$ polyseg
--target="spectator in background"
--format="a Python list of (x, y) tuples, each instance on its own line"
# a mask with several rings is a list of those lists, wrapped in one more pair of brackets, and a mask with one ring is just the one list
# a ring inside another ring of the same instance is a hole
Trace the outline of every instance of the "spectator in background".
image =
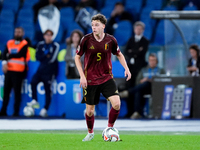
[(78, 11), (83, 8), (88, 7), (92, 7), (90, 8), (96, 9), (96, 5), (94, 0), (80, 0), (79, 4), (76, 6), (76, 11)]
[(76, 4), (73, 0), (61, 0), (59, 3), (59, 9), (63, 8), (64, 7), (71, 7), (75, 8)]
[[(80, 42), (81, 38), (82, 40), (83, 34), (80, 30), (74, 30), (71, 34), (71, 36), (66, 40), (67, 44), (65, 60), (66, 62), (66, 75), (68, 79), (78, 78), (80, 77), (77, 69), (75, 65), (75, 58), (74, 60), (76, 53), (76, 51)], [(83, 63), (83, 58), (82, 61)]]
[(128, 20), (132, 22), (133, 24), (133, 17), (130, 13), (125, 11), (124, 9), (124, 5), (120, 2), (117, 2), (115, 5), (115, 6), (111, 14), (111, 17), (108, 22), (107, 27), (106, 29), (107, 33), (112, 34), (114, 33), (114, 30), (115, 26), (114, 25), (123, 20)]
[[(135, 87), (131, 87), (127, 90), (120, 92), (119, 94), (121, 97), (122, 98), (126, 97), (130, 95), (134, 95), (131, 97), (133, 97), (132, 101), (134, 102), (132, 106), (132, 110), (128, 110), (128, 112), (134, 111), (132, 112), (134, 112), (131, 116), (131, 117), (129, 118), (134, 119), (140, 118), (144, 116), (143, 111), (145, 103), (145, 100), (143, 96), (146, 94), (151, 94), (151, 85), (152, 77), (155, 76), (162, 74), (165, 74), (165, 71), (157, 66), (158, 62), (157, 56), (153, 53), (151, 53), (148, 58), (148, 66), (143, 68), (142, 69), (139, 73), (137, 77), (137, 82), (136, 80), (137, 85)], [(127, 108), (130, 109), (130, 107)]]
[[(141, 69), (147, 65), (145, 58), (147, 50), (148, 50), (149, 42), (143, 35), (144, 29), (145, 29), (145, 25), (143, 22), (139, 21), (133, 25), (134, 34), (136, 34), (130, 38), (126, 46), (124, 53), (128, 66), (131, 72), (132, 76), (131, 80), (127, 82), (127, 88), (136, 86), (135, 85), (135, 82), (137, 75)], [(127, 100), (128, 107), (131, 107), (127, 110), (132, 110), (133, 103), (132, 99), (134, 99), (130, 96)], [(127, 117), (131, 117), (129, 116), (133, 113), (132, 112), (128, 112)]]
[(34, 14), (34, 20), (36, 23), (38, 14), (40, 8), (45, 7), (43, 6), (51, 5), (51, 4), (55, 6), (59, 9), (59, 2), (56, 1), (58, 0), (41, 0), (33, 6)]
[(2, 55), (2, 60), (3, 58), (2, 64), (3, 70), (5, 77), (4, 84), (4, 88), (3, 103), (2, 108), (0, 114), (0, 116), (7, 116), (7, 107), (9, 102), (11, 90), (13, 87), (14, 91), (15, 99), (14, 108), (14, 112), (13, 116), (19, 116), (19, 110), (21, 102), (21, 90), (22, 80), (24, 79), (26, 70), (26, 63), (28, 59), (27, 56), (27, 52), (28, 48), (26, 40), (23, 40), (24, 32), (23, 28), (19, 27), (18, 26), (15, 30), (14, 35), (14, 39), (7, 42), (7, 46)]
[(188, 72), (189, 70), (190, 75), (195, 76), (199, 76), (200, 65), (200, 61), (199, 50), (198, 46), (194, 44), (195, 45), (191, 45), (189, 49), (191, 57), (189, 60), (187, 68)]
[(42, 41), (38, 43), (36, 50), (36, 59), (41, 62), (38, 68), (38, 69), (34, 75), (31, 82), (32, 94), (32, 101), (27, 103), (27, 105), (34, 108), (38, 108), (40, 107), (37, 99), (37, 85), (39, 82), (43, 82), (45, 91), (46, 100), (44, 108), (42, 108), (39, 114), (42, 117), (47, 117), (47, 111), (51, 102), (51, 95), (52, 97), (51, 89), (51, 85), (53, 80), (57, 74), (58, 66), (57, 56), (59, 51), (59, 44), (55, 42), (52, 41), (53, 32), (50, 30), (46, 30), (45, 34), (44, 32), (44, 37), (45, 41)]

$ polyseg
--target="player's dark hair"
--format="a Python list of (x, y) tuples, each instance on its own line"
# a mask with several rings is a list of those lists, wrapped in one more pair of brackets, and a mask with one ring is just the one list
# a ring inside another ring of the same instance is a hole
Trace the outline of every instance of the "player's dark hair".
[(48, 29), (42, 34), (44, 35), (48, 32), (50, 32), (53, 37), (53, 31), (49, 29)]
[(199, 56), (199, 49), (198, 45), (194, 44), (193, 44), (191, 45), (190, 45), (189, 49), (192, 49), (196, 51), (197, 53), (198, 58)]
[(98, 15), (94, 15), (91, 20), (91, 21), (95, 20), (99, 20), (101, 23), (106, 24), (107, 22), (107, 20), (105, 16), (101, 14), (96, 14)]

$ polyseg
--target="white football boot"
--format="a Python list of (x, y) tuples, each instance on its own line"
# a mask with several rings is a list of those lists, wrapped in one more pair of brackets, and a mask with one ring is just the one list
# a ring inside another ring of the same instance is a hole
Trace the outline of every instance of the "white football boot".
[(30, 107), (38, 109), (40, 106), (38, 102), (34, 99), (30, 102), (27, 102), (27, 106), (31, 106)]
[(47, 116), (47, 111), (44, 107), (43, 110), (42, 108), (39, 114), (41, 117), (47, 117), (48, 115)]
[(94, 132), (92, 133), (88, 133), (84, 139), (81, 141), (91, 141), (94, 137)]

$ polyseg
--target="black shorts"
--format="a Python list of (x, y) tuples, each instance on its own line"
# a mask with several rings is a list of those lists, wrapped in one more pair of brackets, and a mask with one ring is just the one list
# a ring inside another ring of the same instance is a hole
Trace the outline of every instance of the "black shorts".
[(83, 96), (84, 94), (82, 101), (82, 103), (85, 103), (89, 105), (97, 105), (99, 102), (101, 92), (103, 96), (107, 99), (111, 96), (115, 95), (119, 95), (118, 92), (116, 84), (114, 80), (112, 79), (109, 80), (102, 84), (98, 85), (88, 85), (86, 89), (83, 90)]

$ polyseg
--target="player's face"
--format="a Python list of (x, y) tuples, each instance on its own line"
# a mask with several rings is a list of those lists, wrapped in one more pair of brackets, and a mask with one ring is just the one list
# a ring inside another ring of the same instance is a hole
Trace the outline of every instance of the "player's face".
[(78, 33), (73, 33), (72, 38), (72, 43), (78, 43), (80, 39), (80, 37)]
[(99, 35), (104, 32), (105, 25), (99, 21), (97, 20), (93, 20), (92, 23), (92, 28), (93, 34), (98, 35)]
[(155, 57), (150, 56), (149, 59), (149, 64), (150, 68), (155, 68), (157, 65), (157, 58)]
[(52, 36), (51, 32), (47, 32), (44, 36), (45, 42), (47, 43), (51, 43), (52, 41)]
[(197, 53), (194, 49), (190, 49), (190, 54), (192, 58), (196, 58), (197, 57)]
[(142, 26), (139, 25), (134, 27), (134, 32), (136, 35), (140, 35), (143, 34), (144, 31)]

